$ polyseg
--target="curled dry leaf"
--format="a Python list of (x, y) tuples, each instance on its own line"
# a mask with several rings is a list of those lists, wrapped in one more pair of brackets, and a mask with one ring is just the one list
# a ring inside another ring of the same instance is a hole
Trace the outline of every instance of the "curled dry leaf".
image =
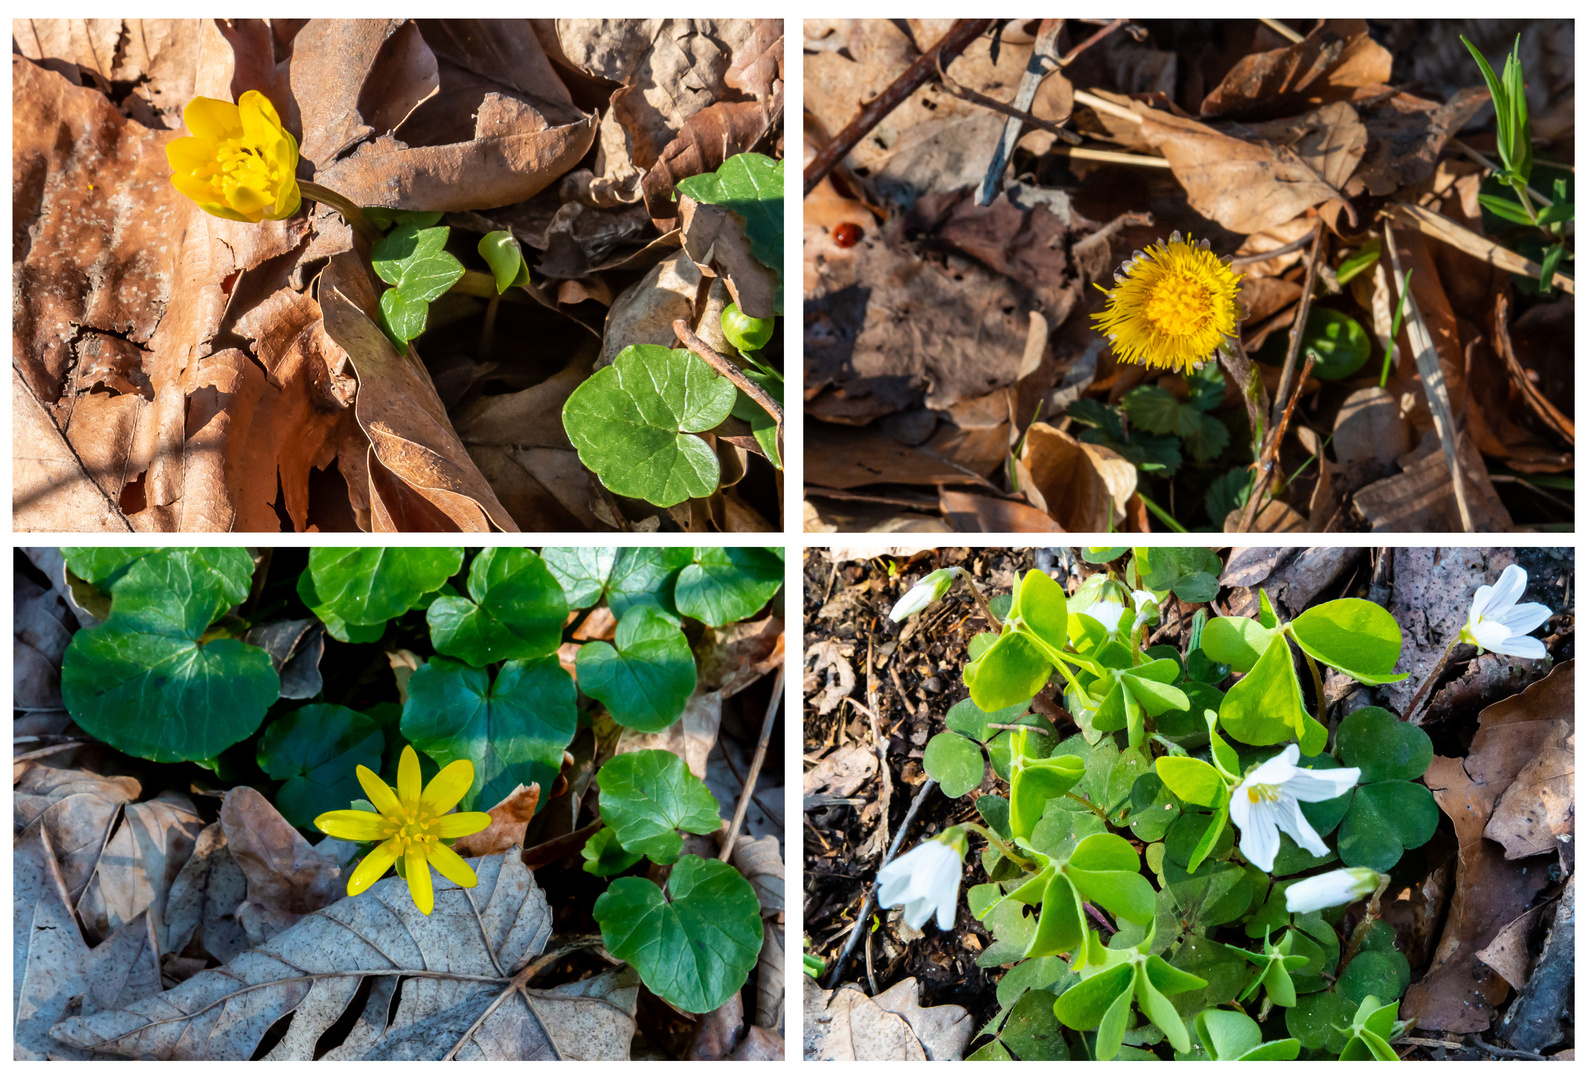
[(784, 1030), (785, 956), (785, 921), (783, 914), (766, 922), (764, 942), (756, 969), (757, 1001), (754, 1021), (755, 1027), (777, 1031)]
[(973, 1029), (973, 1017), (961, 1005), (944, 1005), (926, 1009), (919, 1006), (916, 978), (903, 979), (873, 999), (851, 984), (827, 994), (805, 975), (804, 1060), (837, 1061), (890, 1061), (961, 1060)]
[(703, 203), (682, 195), (680, 203), (684, 249), (702, 274), (724, 278), (740, 310), (752, 318), (774, 318), (780, 275), (754, 258), (741, 218), (726, 207)]
[(247, 900), (248, 882), (229, 849), (226, 835), (221, 822), (207, 825), (197, 838), (194, 850), (172, 886), (166, 912), (166, 935), (169, 952), (187, 954), (191, 947), (222, 965), (250, 947), (249, 936), (239, 922), (237, 913)]
[(1479, 713), (1479, 727), (1466, 758), (1435, 757), (1423, 779), (1455, 827), (1459, 847), (1456, 886), (1446, 924), (1428, 973), (1408, 990), (1400, 1013), (1425, 1028), (1461, 1032), (1487, 1031), (1509, 989), (1504, 979), (1479, 963), (1477, 955), (1528, 908), (1547, 883), (1549, 859), (1541, 856), (1510, 862), (1494, 841), (1485, 842), (1486, 831), (1502, 796), (1534, 758), (1559, 721), (1569, 723), (1573, 707), (1574, 668), (1571, 662), (1562, 664), (1523, 693), (1495, 703)]
[(1067, 532), (1108, 532), (1126, 519), (1128, 501), (1134, 493), (1139, 474), (1133, 465), (1111, 449), (1082, 442), (1047, 423), (1030, 424), (1019, 463), (1020, 488), (1035, 508), (1048, 515)]
[(487, 828), (459, 839), (451, 847), (460, 854), (471, 857), (500, 854), (511, 849), (524, 847), (526, 828), (538, 809), (540, 785), (518, 785), (488, 812), (492, 821)]
[(753, 886), (761, 904), (761, 916), (766, 919), (784, 912), (784, 866), (779, 838), (772, 835), (755, 839), (746, 835), (738, 837), (731, 858), (731, 863)]
[(1243, 56), (1201, 103), (1200, 114), (1203, 118), (1250, 119), (1292, 115), (1319, 104), (1350, 99), (1358, 88), (1388, 83), (1392, 66), (1392, 55), (1368, 36), (1366, 22), (1359, 19), (1331, 19), (1320, 22), (1300, 41), (1278, 49)]
[(237, 918), (252, 944), (258, 945), (299, 922), (306, 915), (334, 903), (344, 892), (347, 881), (341, 860), (310, 845), (261, 793), (247, 786), (230, 788), (220, 808), (220, 819), (229, 852), (244, 876), (247, 888), (246, 903), (238, 909)]

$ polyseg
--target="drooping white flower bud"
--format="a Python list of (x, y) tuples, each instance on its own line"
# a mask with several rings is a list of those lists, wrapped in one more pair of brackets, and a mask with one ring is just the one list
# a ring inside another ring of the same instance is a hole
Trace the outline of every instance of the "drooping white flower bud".
[(943, 596), (953, 583), (955, 573), (949, 567), (934, 571), (922, 578), (905, 594), (901, 597), (891, 611), (888, 617), (891, 621), (898, 622), (923, 610)]
[(1307, 913), (1341, 905), (1365, 898), (1378, 888), (1383, 877), (1378, 871), (1363, 867), (1338, 869), (1290, 884), (1285, 891), (1287, 911), (1293, 913)]

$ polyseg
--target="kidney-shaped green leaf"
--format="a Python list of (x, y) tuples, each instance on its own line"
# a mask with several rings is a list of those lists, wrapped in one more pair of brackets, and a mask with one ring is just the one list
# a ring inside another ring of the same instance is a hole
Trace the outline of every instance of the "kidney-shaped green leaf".
[(753, 616), (773, 597), (783, 583), (784, 563), (782, 557), (764, 548), (752, 547), (696, 548), (692, 560), (682, 569), (676, 580), (674, 594), (676, 610), (709, 626), (721, 626)]
[(442, 767), (456, 760), (470, 760), (475, 767), (474, 781), (460, 805), (466, 810), (488, 810), (520, 784), (539, 784), (545, 800), (561, 767), (564, 751), (576, 734), (577, 720), (575, 688), (570, 678), (554, 656), (507, 662), (490, 683), (488, 672), (439, 656), (420, 666), (411, 677), (400, 726), (405, 738)]
[(380, 637), (384, 623), (408, 610), (424, 595), (438, 590), (462, 566), (462, 547), (323, 547), (310, 549), (308, 566), (297, 582), (300, 598), (323, 621), (334, 638), (348, 642), (373, 641)]
[[(697, 201), (725, 206), (742, 219), (744, 232), (754, 257), (765, 266), (776, 271), (778, 279), (783, 281), (784, 197), (784, 159), (778, 162), (762, 154), (744, 153), (727, 158), (717, 171), (683, 179), (677, 185), (682, 192)], [(777, 288), (774, 302), (776, 315), (783, 314), (783, 288)]]
[(273, 803), (288, 821), (299, 828), (309, 828), (315, 817), (326, 811), (347, 809), (353, 800), (365, 798), (356, 776), (356, 765), (361, 765), (380, 773), (385, 739), (379, 723), (364, 714), (339, 705), (311, 704), (276, 719), (264, 730), (257, 747), (257, 762), (270, 778), (283, 781)]
[(668, 881), (668, 896), (648, 878), (628, 877), (615, 880), (595, 904), (592, 912), (603, 934), (605, 947), (612, 955), (634, 967), (650, 991), (679, 1009), (698, 1014), (712, 1012), (740, 990), (758, 959), (764, 937), (759, 902), (752, 886), (729, 864), (689, 854), (674, 867)]
[(426, 616), (435, 649), (477, 667), (509, 659), (529, 659), (548, 655), (557, 650), (569, 609), (562, 587), (546, 567), (541, 557), (523, 547), (492, 547), (479, 552), (473, 560), (468, 578), (468, 597), (440, 596), (431, 603)]
[(695, 834), (707, 834), (721, 827), (718, 802), (704, 783), (691, 774), (683, 760), (665, 750), (646, 750), (617, 755), (604, 764), (597, 774), (601, 815), (605, 825), (614, 829), (620, 845), (629, 852), (645, 855), (655, 863), (666, 864), (679, 859), (683, 845), (678, 829)]
[(106, 622), (74, 634), (62, 660), (61, 689), (66, 709), (84, 730), (131, 756), (158, 761), (206, 760), (255, 732), (280, 690), (280, 681), (269, 654), (264, 649), (222, 636), (205, 641), (206, 630), (222, 612), (247, 598), (253, 561), (242, 548), (203, 549), (164, 549), (141, 558), (123, 572), (112, 588), (112, 607)]
[(1051, 664), (1037, 646), (1017, 631), (1007, 631), (978, 659), (965, 667), (963, 677), (977, 706), (985, 712), (994, 712), (1027, 702), (1045, 686), (1052, 670)]
[(925, 772), (940, 785), (943, 794), (950, 798), (956, 798), (966, 794), (978, 786), (985, 776), (985, 758), (980, 748), (968, 739), (954, 732), (944, 731), (932, 737), (925, 748), (923, 761)]
[(679, 719), (696, 684), (697, 672), (692, 651), (681, 628), (666, 614), (653, 606), (636, 606), (626, 611), (616, 626), (614, 645), (601, 641), (584, 643), (577, 655), (577, 679), (582, 692), (603, 702), (618, 724), (646, 732), (660, 732)]
[(690, 351), (646, 344), (626, 346), (611, 365), (600, 369), (573, 391), (563, 407), (563, 424), (581, 460), (611, 492), (666, 507), (714, 493), (720, 474), (718, 458), (706, 442), (694, 433), (710, 430), (725, 420), (736, 402), (736, 387)]

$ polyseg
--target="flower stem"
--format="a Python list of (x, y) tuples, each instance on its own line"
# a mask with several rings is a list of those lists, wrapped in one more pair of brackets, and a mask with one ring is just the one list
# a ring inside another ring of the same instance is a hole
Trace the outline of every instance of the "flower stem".
[(1327, 727), (1327, 705), (1324, 685), (1319, 668), (1313, 658), (1303, 650), (1303, 654), (1308, 669), (1313, 681), (1318, 707), (1317, 719), (1319, 723)]
[(951, 568), (955, 576), (965, 583), (977, 602), (984, 616), (995, 632), (1001, 633), (1003, 626), (1002, 621), (995, 616), (990, 607), (988, 602), (971, 573), (961, 566), (955, 566)]
[(359, 207), (342, 195), (314, 182), (306, 181), (298, 181), (302, 197), (331, 207), (338, 212), (356, 233), (369, 242), (374, 242), (381, 237), (381, 233)]
[(1403, 722), (1412, 722), (1413, 717), (1425, 702), (1438, 676), (1444, 669), (1453, 651), (1460, 642), (1460, 632), (1452, 639), (1408, 706), (1402, 718)]
[(1014, 849), (992, 830), (975, 822), (963, 822), (960, 826), (969, 831), (973, 831), (984, 837), (989, 844), (998, 850), (1008, 859), (1018, 865), (1030, 869), (1034, 869), (1036, 865), (1032, 860), (1021, 854)]
[(1391, 880), (1388, 874), (1380, 874), (1380, 884), (1370, 897), (1364, 914), (1355, 929), (1341, 957), (1335, 976), (1337, 980), (1356, 953), (1374, 924), (1378, 921), (1381, 910), (1381, 897)]

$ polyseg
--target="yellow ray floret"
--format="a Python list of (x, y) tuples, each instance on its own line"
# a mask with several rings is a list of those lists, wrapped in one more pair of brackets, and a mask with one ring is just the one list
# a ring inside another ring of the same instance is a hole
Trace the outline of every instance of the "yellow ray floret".
[(165, 147), (175, 187), (208, 214), (233, 220), (251, 222), (286, 219), (298, 210), (302, 198), (295, 175), (299, 158), (297, 141), (284, 128), (270, 100), (257, 91), (246, 91), (236, 103), (198, 96), (184, 107), (184, 122), (191, 136), (174, 140)]
[(399, 765), (397, 793), (364, 765), (356, 765), (357, 778), (376, 811), (344, 810), (323, 813), (314, 820), (318, 830), (341, 839), (379, 843), (362, 861), (349, 880), (347, 892), (351, 897), (365, 891), (398, 862), (419, 911), (429, 916), (434, 906), (430, 867), (467, 889), (478, 883), (473, 869), (449, 847), (446, 841), (479, 832), (491, 824), (490, 814), (478, 812), (447, 813), (471, 789), (475, 769), (469, 760), (456, 760), (445, 767), (422, 789), (419, 759), (412, 747), (404, 747)]
[(1105, 311), (1092, 316), (1095, 327), (1106, 335), (1118, 360), (1155, 368), (1172, 369), (1187, 373), (1214, 357), (1220, 346), (1238, 336), (1240, 276), (1210, 251), (1208, 242), (1183, 239), (1176, 230), (1166, 242), (1158, 242), (1126, 261), (1115, 275), (1115, 288), (1102, 290), (1108, 297)]

